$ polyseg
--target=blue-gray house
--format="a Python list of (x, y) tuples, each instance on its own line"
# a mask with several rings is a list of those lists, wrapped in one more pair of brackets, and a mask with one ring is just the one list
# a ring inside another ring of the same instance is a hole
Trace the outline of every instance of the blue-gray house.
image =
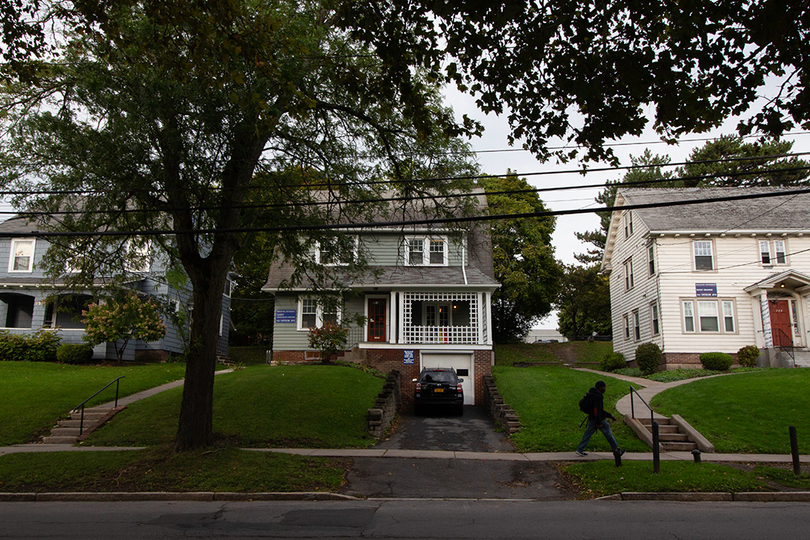
[[(78, 289), (66, 280), (46, 275), (39, 264), (51, 245), (47, 239), (32, 235), (33, 226), (27, 218), (15, 217), (0, 223), (0, 330), (21, 334), (30, 334), (43, 330), (56, 331), (64, 343), (82, 343), (84, 327), (82, 312), (90, 302), (99, 301), (91, 289)], [(164, 339), (154, 342), (129, 342), (124, 356), (125, 360), (164, 360), (185, 350), (188, 323), (178, 325), (172, 322), (186, 317), (173, 317), (173, 313), (193, 314), (193, 308), (190, 304), (191, 289), (172, 286), (166, 278), (167, 266), (163, 257), (155, 251), (144, 258), (143, 264), (127, 269), (126, 286), (143, 296), (159, 299), (166, 308), (162, 318), (167, 330)], [(230, 281), (224, 293), (217, 354), (226, 355), (230, 322)], [(116, 359), (114, 343), (96, 345), (93, 356), (98, 359)], [(103, 290), (105, 281), (104, 276), (95, 276), (93, 291)], [(65, 267), (69, 274), (72, 261), (65, 261)]]

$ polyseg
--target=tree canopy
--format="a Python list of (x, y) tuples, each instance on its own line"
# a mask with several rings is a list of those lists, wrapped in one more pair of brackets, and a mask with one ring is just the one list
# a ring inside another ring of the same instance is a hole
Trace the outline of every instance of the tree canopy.
[(18, 204), (42, 216), (35, 228), (51, 240), (50, 271), (64, 274), (66, 260), (76, 261), (82, 271), (69, 274), (77, 282), (126, 270), (128, 260), (143, 256), (145, 246), (161, 248), (167, 267), (183, 270), (193, 291), (190, 345), (176, 446), (179, 451), (212, 443), (213, 377), (223, 290), (235, 255), (251, 238), (251, 230), (285, 226), (292, 229), (271, 239), (276, 253), (300, 260), (306, 272), (306, 248), (327, 232), (314, 231), (303, 240), (294, 227), (366, 220), (381, 209), (381, 192), (413, 196), (467, 186), (469, 181), (415, 182), (426, 175), (454, 176), (459, 170), (459, 154), (438, 153), (435, 148), (450, 149), (453, 136), (463, 130), (454, 125), (451, 112), (441, 106), (437, 89), (416, 68), (402, 84), (391, 86), (374, 53), (333, 26), (330, 5), (318, 2), (277, 2), (269, 4), (222, 0), (204, 4), (156, 1), (60, 4), (42, 0), (36, 12), (54, 36), (21, 69), (8, 65), (1, 97), (4, 112), (3, 185), (19, 191)]
[[(535, 320), (546, 316), (550, 312), (558, 290), (561, 273), (559, 265), (555, 259), (551, 239), (556, 220), (552, 217), (538, 218), (520, 218), (499, 220), (492, 223), (491, 230), (495, 276), (501, 286), (492, 296), (492, 316), (494, 340), (497, 344), (521, 341)], [(525, 179), (507, 170), (507, 176), (484, 178), (480, 182), (487, 192), (487, 200), (490, 212), (494, 214), (515, 214), (547, 211), (546, 207)]]
[[(795, 126), (810, 127), (810, 9), (806, 2), (781, 3), (768, 0), (692, 0), (685, 2), (639, 2), (632, 0), (613, 0), (606, 2), (513, 0), (502, 3), (469, 2), (462, 0), (393, 0), (382, 5), (370, 0), (360, 0), (345, 4), (341, 21), (356, 37), (374, 45), (395, 78), (412, 59), (425, 66), (437, 80), (450, 80), (476, 97), (482, 111), (507, 113), (514, 140), (521, 139), (538, 157), (577, 157), (581, 145), (586, 159), (612, 158), (613, 154), (604, 142), (626, 135), (639, 135), (648, 123), (666, 138), (717, 127), (731, 115), (743, 116), (738, 129), (745, 134), (756, 130), (774, 137)], [(547, 145), (551, 138), (560, 138), (571, 145), (555, 151)]]

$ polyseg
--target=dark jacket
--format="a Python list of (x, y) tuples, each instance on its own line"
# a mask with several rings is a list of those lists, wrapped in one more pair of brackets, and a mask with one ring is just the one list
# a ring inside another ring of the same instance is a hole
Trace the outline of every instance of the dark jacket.
[(601, 424), (602, 420), (608, 418), (615, 419), (612, 415), (604, 410), (604, 403), (603, 394), (594, 387), (590, 387), (589, 392), (591, 395), (591, 401), (593, 408), (593, 412), (589, 413), (589, 417), (593, 418), (597, 424)]

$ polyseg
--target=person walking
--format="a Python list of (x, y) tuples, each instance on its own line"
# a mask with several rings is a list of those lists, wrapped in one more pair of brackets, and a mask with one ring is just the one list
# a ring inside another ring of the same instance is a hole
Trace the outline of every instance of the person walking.
[(588, 408), (588, 419), (587, 427), (583, 435), (582, 439), (575, 452), (579, 456), (587, 456), (586, 448), (591, 438), (598, 429), (602, 432), (610, 445), (614, 454), (622, 455), (626, 452), (619, 447), (612, 433), (608, 419), (617, 420), (614, 416), (604, 410), (604, 402), (603, 395), (606, 390), (606, 383), (600, 380), (595, 383), (594, 387), (590, 388), (588, 394), (590, 401)]

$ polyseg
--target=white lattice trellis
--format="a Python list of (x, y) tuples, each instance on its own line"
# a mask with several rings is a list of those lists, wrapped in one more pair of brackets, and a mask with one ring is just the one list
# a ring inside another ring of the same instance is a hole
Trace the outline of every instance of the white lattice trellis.
[[(477, 293), (471, 293), (414, 292), (403, 294), (403, 337), (405, 343), (422, 344), (477, 344), (479, 340), (479, 328), (482, 318), (481, 302)], [(469, 319), (465, 325), (414, 325), (413, 302), (420, 302), (427, 305), (451, 305), (455, 302), (469, 302)]]

